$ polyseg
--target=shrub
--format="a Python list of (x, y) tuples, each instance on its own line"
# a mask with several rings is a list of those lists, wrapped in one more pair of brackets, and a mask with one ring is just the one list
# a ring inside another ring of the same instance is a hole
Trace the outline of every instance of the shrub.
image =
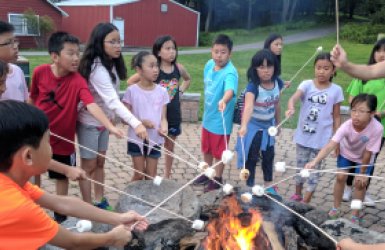
[(365, 44), (374, 44), (376, 41), (379, 33), (384, 33), (385, 31), (385, 25), (379, 24), (375, 24), (365, 23), (355, 24), (352, 23), (344, 25), (341, 29), (341, 33), (340, 35), (342, 39), (345, 39), (354, 42)]

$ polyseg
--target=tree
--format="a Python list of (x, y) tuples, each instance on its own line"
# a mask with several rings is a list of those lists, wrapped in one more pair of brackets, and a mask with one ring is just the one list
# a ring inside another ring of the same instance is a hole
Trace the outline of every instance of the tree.
[(35, 12), (31, 9), (29, 8), (23, 13), (23, 17), (24, 17), (27, 23), (27, 26), (36, 31), (37, 31), (38, 35), (34, 37), (35, 41), (36, 44), (38, 48), (44, 48), (46, 44), (46, 40), (49, 34), (53, 32), (56, 28), (54, 22), (51, 17), (47, 16), (37, 16)]

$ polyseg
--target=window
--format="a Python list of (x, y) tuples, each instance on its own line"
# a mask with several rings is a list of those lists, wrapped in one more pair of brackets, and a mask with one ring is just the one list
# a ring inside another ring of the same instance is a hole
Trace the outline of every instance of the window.
[(167, 13), (168, 11), (168, 5), (163, 3), (164, 4), (161, 4), (160, 8), (161, 6), (161, 12), (163, 13)]
[(9, 21), (15, 28), (15, 35), (34, 36), (38, 36), (39, 34), (38, 25), (39, 27), (39, 17), (40, 16), (36, 15), (36, 22), (29, 21), (25, 18), (23, 14), (13, 14), (13, 13), (8, 15)]

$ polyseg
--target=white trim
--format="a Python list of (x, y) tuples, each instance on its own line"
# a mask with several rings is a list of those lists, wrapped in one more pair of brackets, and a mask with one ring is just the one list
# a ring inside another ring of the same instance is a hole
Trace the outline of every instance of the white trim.
[(87, 1), (71, 0), (67, 0), (69, 1), (62, 2), (55, 4), (58, 6), (117, 6), (119, 5), (133, 3), (141, 1), (139, 0), (99, 0)]
[(171, 2), (183, 8), (185, 8), (185, 9), (195, 13), (199, 15), (200, 15), (200, 12), (194, 10), (184, 5), (173, 0), (168, 0)]
[[(40, 31), (38, 27), (37, 33), (33, 34), (27, 33), (18, 33), (17, 28), (18, 27), (15, 23), (11, 22), (11, 16), (17, 16), (21, 18), (23, 22), (21, 25), (22, 25), (22, 31), (24, 32), (28, 32), (28, 25), (24, 22), (26, 22), (26, 17), (25, 19), (24, 14), (20, 13), (8, 13), (8, 22), (11, 24), (15, 27), (14, 34), (17, 36), (40, 36)], [(40, 16), (35, 14), (34, 16), (36, 16), (38, 24), (39, 27), (40, 17)]]
[(196, 47), (199, 47), (199, 39), (200, 31), (199, 33), (200, 29), (200, 13), (198, 13), (197, 21), (197, 25), (196, 40)]
[(64, 16), (67, 17), (69, 16), (68, 13), (67, 13), (60, 8), (49, 0), (46, 0), (47, 4), (48, 3), (57, 10)]
[(114, 14), (113, 7), (112, 5), (108, 6), (110, 7), (110, 14), (109, 12), (110, 18), (110, 23), (112, 23), (114, 18), (114, 16), (113, 12)]

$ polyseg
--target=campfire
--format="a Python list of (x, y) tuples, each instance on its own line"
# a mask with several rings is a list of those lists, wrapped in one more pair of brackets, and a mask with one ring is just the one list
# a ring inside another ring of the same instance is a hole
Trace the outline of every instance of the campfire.
[(204, 241), (203, 248), (207, 250), (259, 250), (272, 249), (269, 239), (263, 229), (263, 221), (261, 213), (257, 209), (250, 208), (245, 211), (237, 199), (236, 194), (223, 199), (220, 206), (218, 208), (218, 215), (216, 218), (212, 218), (206, 228), (208, 235)]

